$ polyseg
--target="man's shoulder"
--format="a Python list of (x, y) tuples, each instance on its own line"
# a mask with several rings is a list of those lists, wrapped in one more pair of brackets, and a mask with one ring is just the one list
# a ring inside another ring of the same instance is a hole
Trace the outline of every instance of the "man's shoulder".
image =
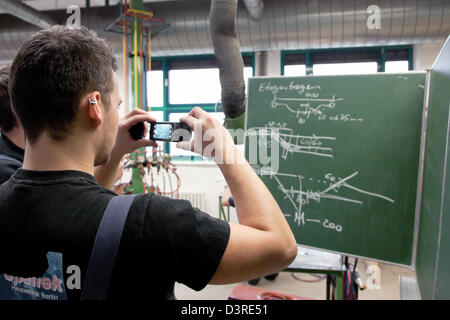
[(20, 168), (20, 165), (11, 161), (4, 160), (0, 160), (0, 185), (7, 181), (13, 175), (16, 170)]

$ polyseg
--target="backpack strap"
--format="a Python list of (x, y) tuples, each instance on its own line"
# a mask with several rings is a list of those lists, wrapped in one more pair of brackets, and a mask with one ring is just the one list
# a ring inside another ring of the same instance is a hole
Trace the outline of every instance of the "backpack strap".
[(88, 266), (80, 299), (83, 300), (102, 300), (106, 299), (108, 289), (124, 226), (130, 208), (136, 194), (124, 196), (116, 196), (111, 199), (105, 211), (96, 235)]
[(5, 155), (0, 154), (0, 160), (8, 161), (13, 163), (21, 167), (22, 166), (22, 162), (12, 157)]

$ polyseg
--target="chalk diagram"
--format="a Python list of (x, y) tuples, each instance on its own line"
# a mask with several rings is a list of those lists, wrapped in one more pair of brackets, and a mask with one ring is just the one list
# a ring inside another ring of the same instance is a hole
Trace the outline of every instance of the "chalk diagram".
[(312, 116), (320, 116), (324, 114), (324, 110), (328, 109), (329, 110), (334, 109), (336, 105), (336, 102), (343, 101), (343, 98), (336, 98), (334, 94), (331, 99), (309, 98), (281, 98), (274, 94), (274, 98), (271, 103), (271, 107), (274, 108), (284, 107), (291, 112), (294, 113), (301, 124), (305, 123)]
[[(326, 173), (322, 179), (309, 178), (301, 175), (274, 172), (269, 168), (254, 169), (261, 177), (268, 176), (276, 181), (278, 186), (277, 189), (283, 193), (285, 199), (289, 201), (294, 209), (294, 221), (298, 226), (302, 226), (309, 222), (322, 224), (324, 226), (324, 221), (317, 219), (309, 219), (305, 217), (305, 209), (311, 202), (319, 203), (325, 199), (330, 200), (348, 202), (357, 205), (363, 206), (364, 202), (357, 196), (362, 194), (372, 197), (378, 198), (391, 203), (395, 203), (395, 201), (389, 197), (358, 188), (349, 182), (359, 174), (357, 171), (348, 176), (343, 178), (337, 177), (331, 173)], [(356, 192), (355, 196), (351, 198), (339, 195), (339, 190), (346, 188)], [(337, 232), (342, 231), (342, 226), (336, 225), (325, 219), (328, 226), (332, 225)], [(285, 217), (291, 217), (292, 214), (285, 213)]]
[(309, 136), (303, 135), (297, 135), (293, 134), (293, 130), (290, 128), (282, 128), (260, 127), (248, 131), (247, 136), (269, 137), (277, 141), (282, 150), (282, 158), (286, 160), (290, 153), (298, 153), (307, 154), (320, 157), (326, 157), (333, 158), (333, 149), (330, 145), (330, 143), (336, 141), (335, 137), (316, 136), (315, 133)]
[[(277, 190), (281, 192), (283, 198), (293, 210), (285, 213), (286, 217), (293, 220), (298, 227), (308, 224), (317, 224), (324, 228), (338, 232), (342, 232), (344, 227), (328, 219), (318, 219), (314, 217), (308, 216), (308, 208), (311, 204), (326, 201), (344, 202), (356, 206), (364, 206), (364, 201), (367, 197), (376, 198), (392, 204), (396, 202), (387, 196), (359, 188), (356, 184), (355, 179), (360, 173), (356, 170), (349, 175), (342, 178), (331, 172), (325, 174), (320, 178), (307, 177), (298, 173), (294, 174), (279, 172), (273, 172), (270, 167), (253, 166), (260, 177), (266, 176), (275, 181)], [(295, 115), (299, 125), (303, 125), (310, 121), (331, 121), (335, 122), (361, 124), (365, 121), (362, 117), (353, 115), (344, 111), (339, 111), (338, 106), (344, 101), (344, 97), (337, 97), (334, 93), (327, 97), (320, 94), (321, 87), (308, 84), (300, 84), (292, 82), (288, 85), (275, 85), (269, 82), (260, 84), (259, 92), (271, 91), (273, 98), (269, 103), (269, 108), (286, 110)], [(304, 155), (333, 160), (337, 140), (339, 138), (315, 133), (309, 133), (296, 134), (293, 128), (288, 128), (285, 123), (272, 121), (264, 127), (253, 128), (246, 133), (250, 136), (269, 137), (278, 143), (274, 146), (281, 148), (281, 158), (286, 161), (289, 155)], [(288, 92), (296, 91), (299, 97), (283, 97), (278, 94), (283, 91)]]

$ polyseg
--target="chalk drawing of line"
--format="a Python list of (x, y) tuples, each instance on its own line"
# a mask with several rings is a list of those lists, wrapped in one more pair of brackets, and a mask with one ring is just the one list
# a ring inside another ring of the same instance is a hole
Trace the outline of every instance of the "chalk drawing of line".
[[(302, 190), (301, 177), (299, 176), (288, 174), (280, 174), (262, 170), (260, 170), (259, 173), (261, 175), (269, 175), (276, 180), (278, 184), (278, 188), (292, 204), (297, 212), (301, 213), (302, 198), (308, 194)], [(350, 185), (346, 182), (359, 174), (356, 172), (351, 175), (331, 185), (323, 191), (317, 193), (319, 199), (324, 198), (341, 201), (355, 203), (363, 206), (363, 202), (358, 200), (347, 198), (331, 194), (327, 193), (332, 190), (338, 192), (339, 187), (345, 187), (370, 196), (377, 197), (389, 202), (394, 203), (395, 201), (385, 196), (363, 190)], [(295, 177), (299, 178), (300, 182), (300, 190), (294, 190), (292, 185), (290, 189), (286, 189), (284, 185), (277, 176)], [(297, 203), (295, 198), (299, 199)]]
[(324, 157), (333, 158), (333, 149), (329, 147), (323, 147), (311, 145), (302, 145), (301, 141), (304, 140), (309, 141), (312, 143), (323, 143), (326, 141), (335, 141), (336, 137), (328, 137), (312, 135), (313, 136), (294, 135), (292, 129), (288, 128), (278, 128), (256, 127), (246, 131), (247, 136), (269, 136), (277, 141), (283, 149), (282, 158), (286, 160), (289, 153), (300, 153)]
[[(324, 107), (331, 109), (335, 107), (336, 102), (343, 101), (343, 98), (336, 99), (334, 95), (331, 99), (297, 98), (279, 98), (275, 96), (271, 103), (271, 107), (275, 108), (283, 106), (287, 108), (292, 113), (296, 114), (297, 118), (301, 115), (306, 115), (309, 120), (310, 113), (317, 115), (321, 115), (322, 113), (321, 108)], [(279, 103), (281, 102), (296, 102), (301, 104), (297, 105), (298, 109), (294, 109), (287, 103)], [(310, 106), (310, 103), (314, 103), (316, 102), (328, 102), (325, 104), (318, 104), (315, 108)], [(303, 104), (300, 102), (308, 102), (307, 104)], [(301, 109), (304, 108), (304, 110)]]
[(294, 135), (292, 129), (288, 128), (281, 128), (281, 129), (271, 132), (271, 137), (278, 141), (283, 149), (282, 158), (286, 160), (289, 153), (301, 153), (313, 155), (323, 157), (328, 157), (333, 158), (333, 149), (329, 147), (310, 146), (304, 146), (299, 143), (303, 140), (308, 140), (312, 142), (319, 143), (323, 143), (326, 141), (334, 141), (337, 139), (335, 137), (331, 137), (319, 136), (314, 135), (310, 136)]
[(335, 189), (341, 187), (346, 187), (353, 190), (357, 191), (357, 192), (371, 196), (380, 198), (390, 202), (392, 203), (396, 202), (394, 200), (382, 195), (366, 191), (355, 187), (351, 185), (346, 182), (347, 181), (358, 175), (358, 172), (356, 172), (351, 175), (345, 178), (340, 180), (328, 188), (321, 192), (321, 194), (324, 194), (331, 190), (338, 191)]
[[(305, 146), (299, 145), (299, 140), (306, 137), (292, 135), (280, 134), (275, 134), (271, 136), (278, 141), (283, 149), (282, 158), (286, 160), (289, 153), (300, 153), (314, 155), (316, 156), (333, 158), (333, 149), (329, 147)], [(315, 140), (336, 140), (336, 138), (326, 137), (316, 137), (308, 137), (305, 139)], [(294, 140), (296, 142), (291, 142)]]

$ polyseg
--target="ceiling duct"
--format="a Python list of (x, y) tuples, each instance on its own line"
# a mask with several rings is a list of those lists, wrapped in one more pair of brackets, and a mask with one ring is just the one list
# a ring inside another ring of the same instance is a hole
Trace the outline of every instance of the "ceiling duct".
[[(376, 5), (380, 8), (381, 28), (371, 30), (367, 26), (369, 2), (352, 0), (325, 0), (315, 1), (283, 0), (264, 0), (264, 17), (256, 21), (251, 18), (244, 4), (240, 0), (236, 20), (236, 29), (240, 43), (241, 50), (246, 52), (255, 51), (289, 50), (296, 49), (354, 47), (414, 44), (444, 40), (450, 32), (450, 1), (426, 0), (407, 1), (399, 0), (372, 0), (369, 5)], [(204, 54), (213, 54), (213, 48), (209, 31), (209, 18), (210, 0), (190, 0), (149, 3), (145, 5), (167, 23), (171, 24), (171, 28), (161, 34), (152, 41), (152, 56), (166, 56)], [(0, 15), (0, 60), (11, 59), (25, 39), (38, 29), (8, 15)], [(119, 8), (115, 6), (83, 9), (81, 13), (81, 23), (94, 30), (101, 36), (112, 42), (114, 50), (119, 54), (121, 49), (121, 37), (114, 34), (105, 33), (103, 29), (119, 16)], [(63, 9), (56, 12), (46, 11), (45, 15), (54, 20), (64, 23), (69, 15)]]
[(11, 15), (16, 17), (40, 28), (45, 29), (55, 24), (55, 22), (50, 19), (40, 12), (24, 4), (19, 0), (2, 0), (0, 3), (0, 9)]

